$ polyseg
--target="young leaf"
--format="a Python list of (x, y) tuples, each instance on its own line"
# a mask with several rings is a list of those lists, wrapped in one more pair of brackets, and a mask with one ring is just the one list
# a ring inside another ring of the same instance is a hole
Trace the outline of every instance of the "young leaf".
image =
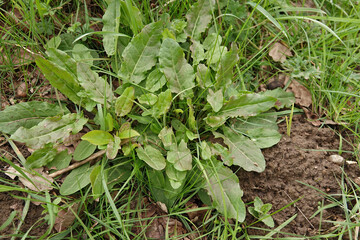
[(187, 146), (186, 142), (182, 139), (179, 145), (175, 144), (171, 146), (167, 156), (167, 161), (174, 164), (174, 168), (179, 171), (184, 171), (193, 169), (192, 168), (192, 156), (190, 151)]
[(118, 97), (115, 103), (115, 111), (118, 116), (122, 117), (124, 116), (130, 112), (132, 108), (135, 96), (134, 97), (135, 91), (133, 87), (127, 87), (119, 98)]
[(57, 116), (55, 115), (70, 113), (66, 107), (62, 107), (57, 104), (52, 104), (45, 102), (32, 101), (30, 102), (24, 102), (6, 107), (3, 111), (0, 111), (0, 131), (7, 134), (13, 134), (18, 128), (22, 127), (26, 128), (30, 128), (36, 125), (42, 121), (47, 117)]
[(186, 30), (185, 30), (187, 34), (196, 40), (199, 40), (201, 36), (201, 33), (205, 31), (207, 29), (208, 25), (211, 21), (212, 16), (211, 13), (214, 4), (214, 0), (199, 0), (191, 7), (190, 11), (186, 14), (187, 24)]
[(118, 138), (119, 137), (121, 139), (127, 139), (139, 136), (141, 135), (135, 130), (133, 129), (125, 129), (123, 130), (119, 130)]
[(172, 102), (172, 95), (170, 90), (169, 89), (164, 92), (160, 93), (158, 96), (158, 100), (152, 109), (152, 114), (155, 118), (159, 118), (162, 115), (166, 114), (170, 107)]
[(29, 169), (38, 168), (44, 166), (53, 160), (54, 160), (55, 157), (57, 153), (57, 150), (53, 148), (52, 144), (47, 144), (49, 145), (45, 145), (44, 147), (33, 152), (31, 156), (28, 157), (26, 163), (25, 167)]
[(52, 86), (56, 88), (73, 102), (80, 105), (84, 101), (77, 95), (82, 89), (76, 79), (74, 75), (70, 73), (63, 68), (52, 62), (42, 58), (37, 58), (35, 62)]
[(63, 183), (60, 188), (60, 194), (63, 195), (69, 195), (74, 193), (78, 191), (87, 186), (90, 182), (90, 175), (92, 171), (95, 166), (90, 167), (90, 163), (88, 163), (73, 170), (72, 171), (65, 179)]
[(224, 100), (223, 97), (223, 93), (221, 89), (214, 93), (210, 88), (209, 90), (209, 94), (207, 95), (207, 99), (208, 103), (209, 103), (214, 111), (215, 112), (217, 112), (222, 108)]
[(243, 193), (240, 188), (239, 181), (238, 177), (232, 172), (232, 170), (224, 166), (220, 161), (214, 160), (213, 164), (203, 164), (209, 180), (206, 184), (205, 188), (212, 199), (214, 207), (221, 213), (224, 214), (226, 213), (227, 217), (233, 218), (242, 223), (245, 219), (246, 213), (245, 205), (241, 199)]
[(81, 139), (89, 142), (94, 145), (99, 145), (99, 146), (108, 144), (110, 141), (114, 141), (114, 139), (112, 135), (108, 132), (101, 130), (92, 130), (81, 137)]
[(243, 95), (237, 98), (233, 97), (229, 100), (227, 104), (225, 104), (217, 115), (221, 116), (230, 117), (247, 117), (254, 116), (260, 113), (268, 110), (274, 106), (276, 101), (276, 98), (265, 96), (258, 94), (255, 93)]
[(165, 168), (166, 164), (166, 163), (165, 159), (160, 151), (151, 146), (148, 145), (144, 147), (145, 148), (140, 147), (136, 149), (137, 154), (139, 158), (145, 162), (151, 167), (156, 170), (161, 170)]
[(218, 89), (223, 88), (221, 89), (226, 89), (232, 82), (233, 73), (233, 69), (235, 65), (238, 61), (239, 60), (238, 51), (236, 44), (233, 44), (231, 50), (228, 52), (221, 58), (220, 63), (219, 70), (217, 71), (216, 78), (215, 88)]
[(138, 84), (146, 77), (146, 72), (152, 68), (156, 64), (156, 60), (160, 47), (160, 43), (162, 28), (162, 22), (156, 22), (145, 26), (139, 34), (134, 37), (125, 49), (122, 55), (123, 60), (119, 74), (124, 81), (133, 83)]
[(113, 100), (114, 96), (111, 87), (106, 80), (99, 76), (98, 74), (91, 70), (90, 66), (85, 63), (78, 63), (77, 66), (78, 79), (80, 83), (80, 85), (84, 88), (86, 93), (88, 97), (89, 98), (98, 103), (103, 104), (105, 103), (105, 100), (110, 103)]
[[(243, 168), (247, 171), (253, 171), (260, 172), (264, 171), (265, 167), (265, 160), (263, 155), (261, 151), (252, 141), (240, 134), (238, 134), (231, 130), (230, 128), (224, 127), (224, 135), (216, 132), (212, 132), (216, 138), (223, 137), (224, 142), (228, 147), (234, 164), (239, 166)], [(233, 163), (225, 162), (226, 165), (231, 165)]]
[(161, 68), (165, 75), (167, 79), (171, 92), (178, 93), (183, 93), (179, 96), (184, 97), (192, 97), (192, 88), (195, 87), (194, 78), (195, 77), (193, 69), (191, 65), (187, 63), (186, 59), (184, 58), (184, 54), (182, 49), (177, 42), (172, 39), (167, 38), (163, 42), (160, 49), (159, 60)]
[(95, 152), (96, 148), (96, 145), (90, 143), (90, 142), (83, 140), (85, 141), (82, 141), (77, 145), (75, 150), (73, 154), (73, 159), (77, 161), (80, 161), (85, 159)]
[(151, 92), (154, 92), (162, 88), (166, 83), (166, 79), (164, 75), (160, 70), (159, 68), (156, 68), (149, 74), (146, 80), (146, 89)]
[[(112, 0), (108, 1), (108, 6), (104, 14), (102, 19), (103, 23), (103, 27), (102, 31), (107, 32), (118, 33), (119, 29), (121, 12), (120, 13), (121, 8), (120, 6), (121, 0)], [(110, 56), (114, 55), (116, 50), (117, 40), (118, 36), (114, 34), (105, 34), (103, 38), (103, 45), (107, 55)]]
[(78, 133), (83, 127), (83, 126), (88, 120), (82, 117), (81, 117), (74, 113), (75, 114), (68, 114), (61, 117), (51, 117), (47, 118), (41, 122), (37, 125), (29, 129), (21, 127), (12, 135), (11, 134), (11, 139), (16, 141), (25, 143), (29, 147), (33, 149), (38, 149), (42, 148), (45, 144), (50, 143), (55, 143), (59, 141), (64, 139), (69, 136), (71, 131), (74, 134)]

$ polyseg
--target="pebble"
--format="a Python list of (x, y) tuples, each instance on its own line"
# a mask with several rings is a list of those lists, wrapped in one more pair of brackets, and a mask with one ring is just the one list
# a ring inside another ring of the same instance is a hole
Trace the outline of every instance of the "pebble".
[(331, 155), (329, 158), (330, 161), (338, 165), (342, 165), (344, 162), (344, 158), (342, 156), (338, 155)]

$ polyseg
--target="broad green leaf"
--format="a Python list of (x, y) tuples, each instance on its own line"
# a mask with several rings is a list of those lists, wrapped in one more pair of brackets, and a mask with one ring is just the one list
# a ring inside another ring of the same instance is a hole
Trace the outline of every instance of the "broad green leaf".
[(170, 181), (171, 186), (175, 189), (178, 189), (183, 183), (186, 177), (187, 173), (186, 171), (178, 171), (178, 170), (174, 168), (173, 164), (169, 164), (169, 162), (166, 166), (165, 171)]
[(133, 38), (124, 51), (122, 55), (123, 60), (119, 74), (124, 81), (133, 83), (138, 84), (145, 79), (147, 71), (151, 69), (156, 63), (158, 54), (160, 47), (160, 43), (162, 28), (162, 22), (156, 22), (145, 26), (141, 32)]
[[(222, 38), (221, 36), (215, 33), (211, 33), (213, 34), (208, 35), (203, 43), (204, 49), (208, 50), (205, 53), (205, 59), (207, 59), (207, 64), (209, 65), (216, 70), (217, 70), (218, 66), (218, 64), (217, 64), (220, 60), (227, 52), (227, 48), (223, 46), (221, 46)], [(216, 67), (212, 66), (215, 64)]]
[(123, 0), (125, 1), (121, 1), (121, 20), (120, 22), (124, 24), (129, 26), (133, 33), (133, 34), (137, 34), (143, 27), (142, 20), (142, 16), (140, 10), (135, 6), (131, 0)]
[(175, 136), (173, 132), (172, 128), (168, 128), (166, 125), (160, 132), (158, 136), (161, 140), (166, 150), (167, 148), (167, 150), (174, 144), (175, 138)]
[(184, 171), (193, 169), (192, 168), (192, 156), (190, 151), (187, 146), (186, 142), (182, 139), (179, 145), (175, 144), (174, 144), (170, 147), (170, 151), (168, 151), (167, 157), (167, 161), (174, 164), (174, 168), (179, 171)]
[(56, 143), (64, 139), (69, 136), (71, 131), (74, 135), (75, 134), (82, 130), (83, 126), (87, 121), (87, 119), (80, 116), (74, 113), (75, 114), (68, 114), (61, 117), (51, 117), (47, 118), (41, 122), (37, 125), (29, 129), (21, 127), (12, 135), (11, 134), (11, 139), (16, 141), (25, 143), (29, 147), (33, 149), (38, 149), (42, 148), (45, 144), (50, 143)]
[(211, 22), (212, 16), (211, 14), (214, 3), (214, 1), (212, 0), (199, 0), (194, 4), (186, 15), (187, 22), (187, 26), (185, 30), (187, 34), (196, 40), (200, 39), (201, 35), (207, 28), (209, 23)]
[(158, 100), (152, 109), (152, 116), (156, 118), (158, 118), (162, 115), (166, 114), (170, 107), (172, 102), (172, 95), (170, 90), (169, 89), (164, 92), (160, 93), (158, 96)]
[(200, 145), (201, 153), (201, 157), (203, 160), (207, 160), (211, 159), (212, 154), (211, 151), (211, 150), (207, 142), (205, 141), (201, 141)]
[(97, 146), (87, 141), (83, 140), (77, 145), (75, 150), (73, 154), (73, 159), (77, 161), (80, 161), (85, 159), (95, 152)]
[(197, 68), (196, 78), (198, 83), (199, 83), (200, 87), (204, 88), (208, 88), (212, 86), (213, 84), (211, 78), (211, 73), (210, 69), (203, 64), (199, 64)]
[(127, 139), (139, 136), (141, 135), (135, 130), (133, 129), (125, 129), (123, 130), (119, 130), (118, 138), (119, 137), (121, 139)]
[(166, 161), (161, 152), (153, 147), (148, 145), (144, 147), (145, 148), (140, 147), (136, 149), (137, 154), (139, 158), (145, 162), (151, 167), (156, 170), (160, 170), (164, 169), (166, 165)]
[(214, 160), (212, 164), (203, 164), (204, 167), (209, 180), (206, 184), (205, 188), (212, 199), (213, 205), (220, 213), (224, 214), (228, 217), (235, 219), (239, 222), (243, 222), (245, 220), (246, 212), (245, 205), (241, 199), (243, 193), (240, 188), (239, 181), (238, 177), (232, 172), (232, 170), (224, 166), (220, 161)]
[(130, 164), (124, 165), (123, 161), (122, 163), (121, 161), (120, 163), (105, 169), (105, 176), (107, 176), (107, 180), (108, 188), (110, 189), (117, 183), (125, 181), (131, 176), (132, 168)]
[(261, 114), (254, 117), (250, 117), (246, 119), (238, 118), (236, 122), (234, 123), (234, 127), (236, 130), (246, 134), (247, 131), (251, 129), (265, 128), (272, 129), (277, 131), (278, 130), (278, 126), (276, 122), (277, 120), (277, 116), (275, 115), (265, 115)]
[(191, 54), (193, 61), (193, 65), (198, 65), (201, 61), (205, 59), (205, 56), (204, 49), (201, 43), (197, 41), (192, 41), (193, 44), (190, 46)]
[(50, 117), (66, 113), (69, 113), (68, 109), (57, 104), (52, 104), (45, 102), (32, 101), (30, 102), (24, 102), (13, 105), (7, 107), (2, 111), (0, 111), (0, 131), (7, 134), (13, 134), (18, 128), (22, 127), (26, 128), (30, 128), (36, 125), (42, 121), (47, 117)]
[(54, 159), (57, 154), (57, 150), (53, 148), (52, 144), (48, 144), (44, 146), (44, 147), (33, 152), (31, 156), (28, 157), (26, 162), (25, 167), (29, 169), (39, 168), (45, 165), (54, 160)]
[(221, 89), (214, 93), (210, 88), (209, 90), (209, 94), (207, 96), (207, 100), (208, 102), (211, 106), (215, 113), (216, 112), (217, 112), (222, 108), (224, 100), (223, 95), (223, 93)]
[(47, 166), (49, 169), (53, 169), (60, 170), (65, 168), (68, 167), (72, 159), (72, 155), (67, 152), (69, 151), (65, 150), (59, 153), (55, 156), (54, 160), (48, 163)]
[(231, 165), (233, 165), (233, 162), (234, 160), (231, 153), (229, 152), (228, 148), (227, 148), (222, 145), (218, 143), (214, 143), (216, 144), (211, 144), (211, 151), (213, 155), (215, 155), (220, 156), (223, 162), (230, 166)]
[(91, 70), (90, 66), (85, 63), (78, 63), (77, 66), (78, 80), (80, 84), (85, 90), (86, 94), (88, 98), (98, 103), (103, 104), (106, 102), (110, 103), (114, 98), (113, 92), (110, 85), (108, 83), (104, 78), (100, 77), (97, 73), (92, 70)]
[(220, 65), (216, 75), (216, 81), (215, 88), (218, 89), (226, 89), (232, 82), (233, 73), (233, 69), (236, 64), (239, 60), (238, 51), (236, 44), (233, 44), (231, 50), (225, 54), (224, 55), (220, 60)]
[(247, 117), (254, 116), (260, 113), (268, 110), (274, 106), (276, 102), (276, 98), (265, 96), (258, 94), (255, 93), (243, 95), (237, 98), (233, 97), (226, 103), (218, 113), (219, 116), (232, 117)]
[(90, 180), (92, 188), (93, 198), (96, 199), (101, 196), (104, 192), (104, 189), (102, 181), (103, 175), (102, 177), (101, 170), (101, 166), (99, 165), (95, 167), (94, 167), (90, 174)]
[[(252, 141), (240, 134), (236, 133), (229, 128), (224, 127), (224, 135), (213, 131), (215, 138), (223, 138), (224, 142), (228, 147), (234, 164), (239, 166), (243, 168), (247, 171), (253, 171), (260, 172), (264, 171), (265, 167), (265, 160), (263, 155), (261, 151)], [(225, 164), (230, 165), (230, 164), (225, 162)]]
[[(102, 19), (103, 23), (103, 27), (102, 31), (107, 32), (118, 33), (119, 29), (121, 12), (121, 8), (120, 6), (121, 0), (109, 0), (108, 2), (108, 6), (104, 14)], [(103, 41), (103, 45), (107, 55), (110, 56), (114, 55), (116, 51), (117, 41), (118, 37), (114, 34), (104, 34)]]
[(264, 96), (268, 96), (273, 97), (277, 99), (275, 106), (276, 109), (280, 109), (286, 107), (291, 107), (295, 102), (295, 98), (293, 93), (291, 92), (287, 92), (280, 88), (277, 88), (273, 90), (268, 90), (262, 93), (260, 93)]
[(101, 145), (105, 145), (114, 140), (113, 136), (108, 132), (101, 130), (92, 130), (81, 137), (81, 139), (89, 142), (94, 145), (96, 145), (100, 146)]
[(113, 159), (117, 156), (118, 152), (118, 151), (121, 147), (120, 146), (121, 141), (120, 137), (116, 136), (114, 136), (114, 141), (109, 142), (108, 146), (107, 144), (106, 155), (108, 159)]
[(155, 94), (151, 93), (146, 93), (148, 94), (144, 94), (138, 97), (138, 100), (140, 104), (143, 104), (151, 106), (155, 104), (157, 102), (158, 98)]
[(170, 38), (164, 40), (162, 44), (160, 49), (159, 60), (161, 68), (168, 82), (171, 92), (177, 93), (181, 93), (180, 96), (181, 98), (186, 97), (191, 97), (193, 93), (192, 88), (195, 87), (194, 78), (194, 71), (191, 65), (187, 63), (186, 59), (184, 57), (184, 53), (182, 49), (177, 42)]
[(80, 190), (90, 184), (90, 175), (92, 171), (95, 166), (90, 167), (90, 163), (88, 163), (71, 171), (71, 172), (65, 179), (60, 188), (60, 194), (63, 195), (69, 195), (74, 193)]
[(133, 87), (127, 87), (121, 95), (116, 101), (115, 104), (115, 111), (118, 116), (122, 117), (126, 115), (131, 111), (133, 104), (135, 96), (134, 97), (135, 91)]
[(86, 45), (80, 44), (75, 44), (73, 49), (72, 51), (72, 55), (75, 61), (80, 62), (81, 62), (85, 63), (89, 65), (93, 65), (93, 57), (91, 54), (90, 49), (85, 46)]
[(256, 145), (257, 147), (262, 148), (268, 148), (275, 145), (280, 141), (282, 136), (278, 131), (274, 129), (264, 128), (259, 128), (255, 129), (249, 129), (246, 133), (250, 138)]
[(226, 117), (222, 116), (218, 116), (208, 115), (205, 119), (206, 122), (210, 127), (215, 128), (222, 126), (226, 121)]
[(76, 61), (72, 58), (66, 53), (65, 52), (58, 49), (52, 48), (51, 48), (47, 50), (46, 53), (48, 56), (50, 61), (54, 63), (60, 67), (64, 69), (73, 76), (75, 77), (77, 76)]
[(156, 68), (149, 74), (146, 80), (146, 89), (151, 92), (154, 92), (162, 88), (166, 83), (166, 79), (164, 75), (160, 70), (159, 68)]
[(39, 67), (41, 71), (49, 81), (52, 86), (56, 88), (73, 102), (80, 105), (84, 101), (77, 95), (82, 89), (76, 79), (74, 75), (70, 73), (63, 68), (52, 62), (42, 58), (37, 58), (36, 61), (37, 66)]

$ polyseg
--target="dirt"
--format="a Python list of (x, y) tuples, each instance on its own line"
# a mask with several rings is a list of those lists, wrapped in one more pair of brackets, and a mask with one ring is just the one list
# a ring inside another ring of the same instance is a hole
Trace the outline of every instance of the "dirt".
[[(261, 173), (247, 172), (241, 170), (237, 173), (239, 177), (241, 186), (244, 191), (243, 201), (248, 202), (253, 201), (256, 196), (260, 197), (264, 203), (270, 203), (274, 206), (271, 211), (274, 212), (282, 208), (292, 202), (299, 199), (296, 203), (273, 215), (277, 227), (295, 214), (298, 216), (285, 228), (280, 231), (305, 236), (319, 234), (320, 215), (310, 218), (317, 210), (319, 205), (323, 200), (325, 204), (329, 203), (320, 193), (309, 186), (313, 187), (328, 194), (335, 194), (340, 193), (340, 186), (342, 170), (340, 166), (330, 161), (330, 155), (337, 154), (335, 150), (339, 150), (339, 137), (331, 128), (319, 128), (312, 125), (302, 116), (297, 116), (292, 125), (290, 138), (286, 134), (286, 122), (279, 124), (279, 129), (283, 136), (280, 142), (276, 145), (268, 149), (263, 150), (267, 165), (265, 171)], [(323, 233), (330, 229), (334, 225), (324, 222), (325, 220), (340, 221), (344, 218), (343, 213), (340, 208), (332, 208), (323, 212), (321, 227)], [(357, 163), (354, 168), (345, 166), (345, 171), (350, 178), (354, 178), (360, 176), (360, 172)], [(253, 230), (249, 229), (249, 234), (263, 235), (265, 231)], [(351, 146), (343, 143), (343, 150), (353, 150)], [(341, 154), (346, 159), (353, 157), (349, 154)], [(247, 221), (255, 221), (250, 216)], [(257, 227), (264, 227), (265, 225), (258, 224)]]

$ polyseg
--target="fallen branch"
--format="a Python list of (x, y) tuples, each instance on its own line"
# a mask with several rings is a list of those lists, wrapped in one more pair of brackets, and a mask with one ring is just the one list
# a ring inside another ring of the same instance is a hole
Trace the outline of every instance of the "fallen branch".
[(57, 171), (48, 175), (53, 178), (54, 178), (65, 173), (83, 165), (92, 160), (97, 158), (102, 155), (105, 154), (106, 151), (104, 150), (97, 152), (86, 159), (80, 162), (77, 162), (63, 169)]

